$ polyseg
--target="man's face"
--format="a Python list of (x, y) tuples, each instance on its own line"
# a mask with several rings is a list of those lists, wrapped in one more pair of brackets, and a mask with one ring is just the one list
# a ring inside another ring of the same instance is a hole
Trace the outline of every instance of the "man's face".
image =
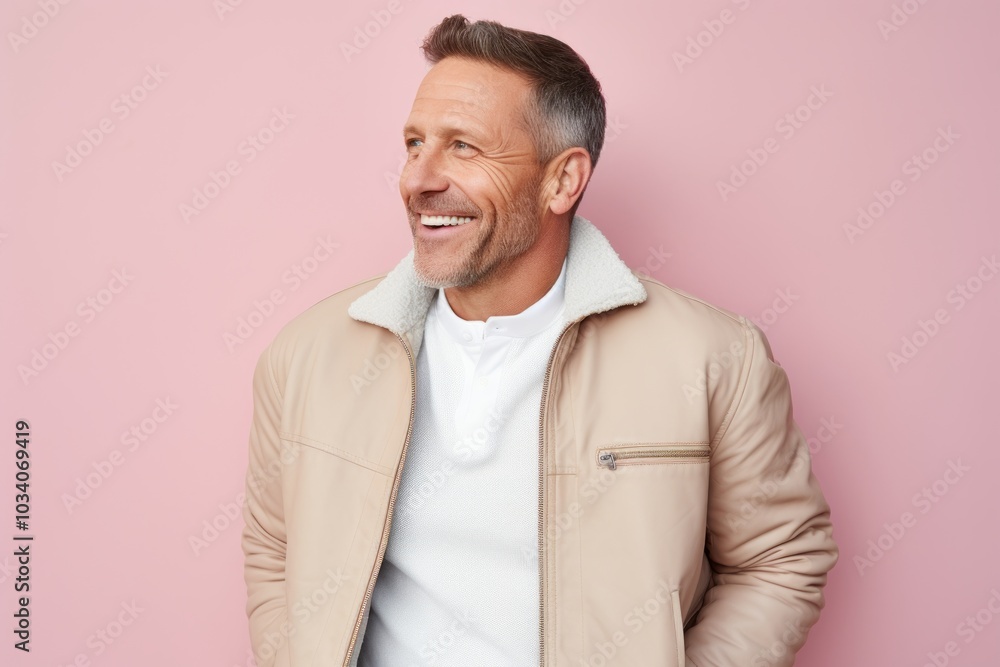
[[(541, 213), (539, 198), (543, 168), (537, 164), (534, 143), (523, 126), (524, 112), (530, 98), (530, 84), (518, 74), (464, 58), (448, 57), (436, 64), (422, 80), (404, 129), (404, 140), (409, 154), (400, 179), (400, 189), (414, 238), (414, 262), (417, 275), (431, 287), (472, 286), (490, 277), (497, 278), (511, 261), (530, 249), (538, 238)], [(425, 218), (429, 215), (457, 216), (459, 224), (441, 225), (439, 220)]]

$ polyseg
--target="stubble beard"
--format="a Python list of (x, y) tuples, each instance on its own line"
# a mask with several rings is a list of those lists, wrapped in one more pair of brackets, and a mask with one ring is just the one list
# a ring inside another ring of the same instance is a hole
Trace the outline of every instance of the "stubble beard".
[(528, 251), (535, 243), (540, 232), (539, 223), (538, 196), (540, 192), (540, 179), (525, 186), (514, 199), (507, 212), (493, 217), (491, 224), (487, 224), (485, 214), (474, 223), (479, 226), (477, 237), (462, 244), (456, 255), (431, 259), (427, 256), (433, 251), (421, 248), (422, 242), (415, 238), (414, 267), (418, 278), (424, 285), (437, 288), (463, 287), (484, 283), (495, 277), (510, 261)]

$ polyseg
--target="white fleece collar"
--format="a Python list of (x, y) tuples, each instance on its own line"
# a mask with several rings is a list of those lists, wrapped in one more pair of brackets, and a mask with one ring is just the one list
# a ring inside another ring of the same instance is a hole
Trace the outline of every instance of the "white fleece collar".
[[(629, 304), (636, 305), (646, 299), (646, 290), (603, 235), (589, 220), (577, 215), (571, 223), (569, 245), (567, 256), (564, 315), (567, 322), (574, 322), (586, 316)], [(374, 288), (352, 301), (347, 312), (353, 319), (381, 326), (407, 339), (415, 357), (419, 352), (427, 311), (438, 289), (423, 284), (417, 276), (413, 264), (413, 248)]]

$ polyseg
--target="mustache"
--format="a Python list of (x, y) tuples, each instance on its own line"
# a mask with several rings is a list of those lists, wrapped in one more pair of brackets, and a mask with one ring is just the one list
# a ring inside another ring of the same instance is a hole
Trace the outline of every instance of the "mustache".
[(411, 197), (407, 206), (408, 210), (415, 215), (420, 211), (446, 211), (460, 214), (465, 217), (479, 217), (482, 213), (477, 207), (466, 199), (444, 196), (428, 197), (421, 195)]

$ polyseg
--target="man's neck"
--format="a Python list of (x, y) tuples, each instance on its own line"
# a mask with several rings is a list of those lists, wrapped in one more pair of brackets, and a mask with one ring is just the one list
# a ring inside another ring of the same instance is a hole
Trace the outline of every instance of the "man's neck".
[(559, 275), (569, 247), (569, 226), (559, 234), (552, 234), (546, 239), (540, 239), (532, 249), (498, 270), (486, 280), (471, 286), (445, 288), (445, 295), (453, 312), (463, 319), (471, 321), (484, 321), (493, 316), (505, 316), (518, 314), (536, 302), (552, 287)]

